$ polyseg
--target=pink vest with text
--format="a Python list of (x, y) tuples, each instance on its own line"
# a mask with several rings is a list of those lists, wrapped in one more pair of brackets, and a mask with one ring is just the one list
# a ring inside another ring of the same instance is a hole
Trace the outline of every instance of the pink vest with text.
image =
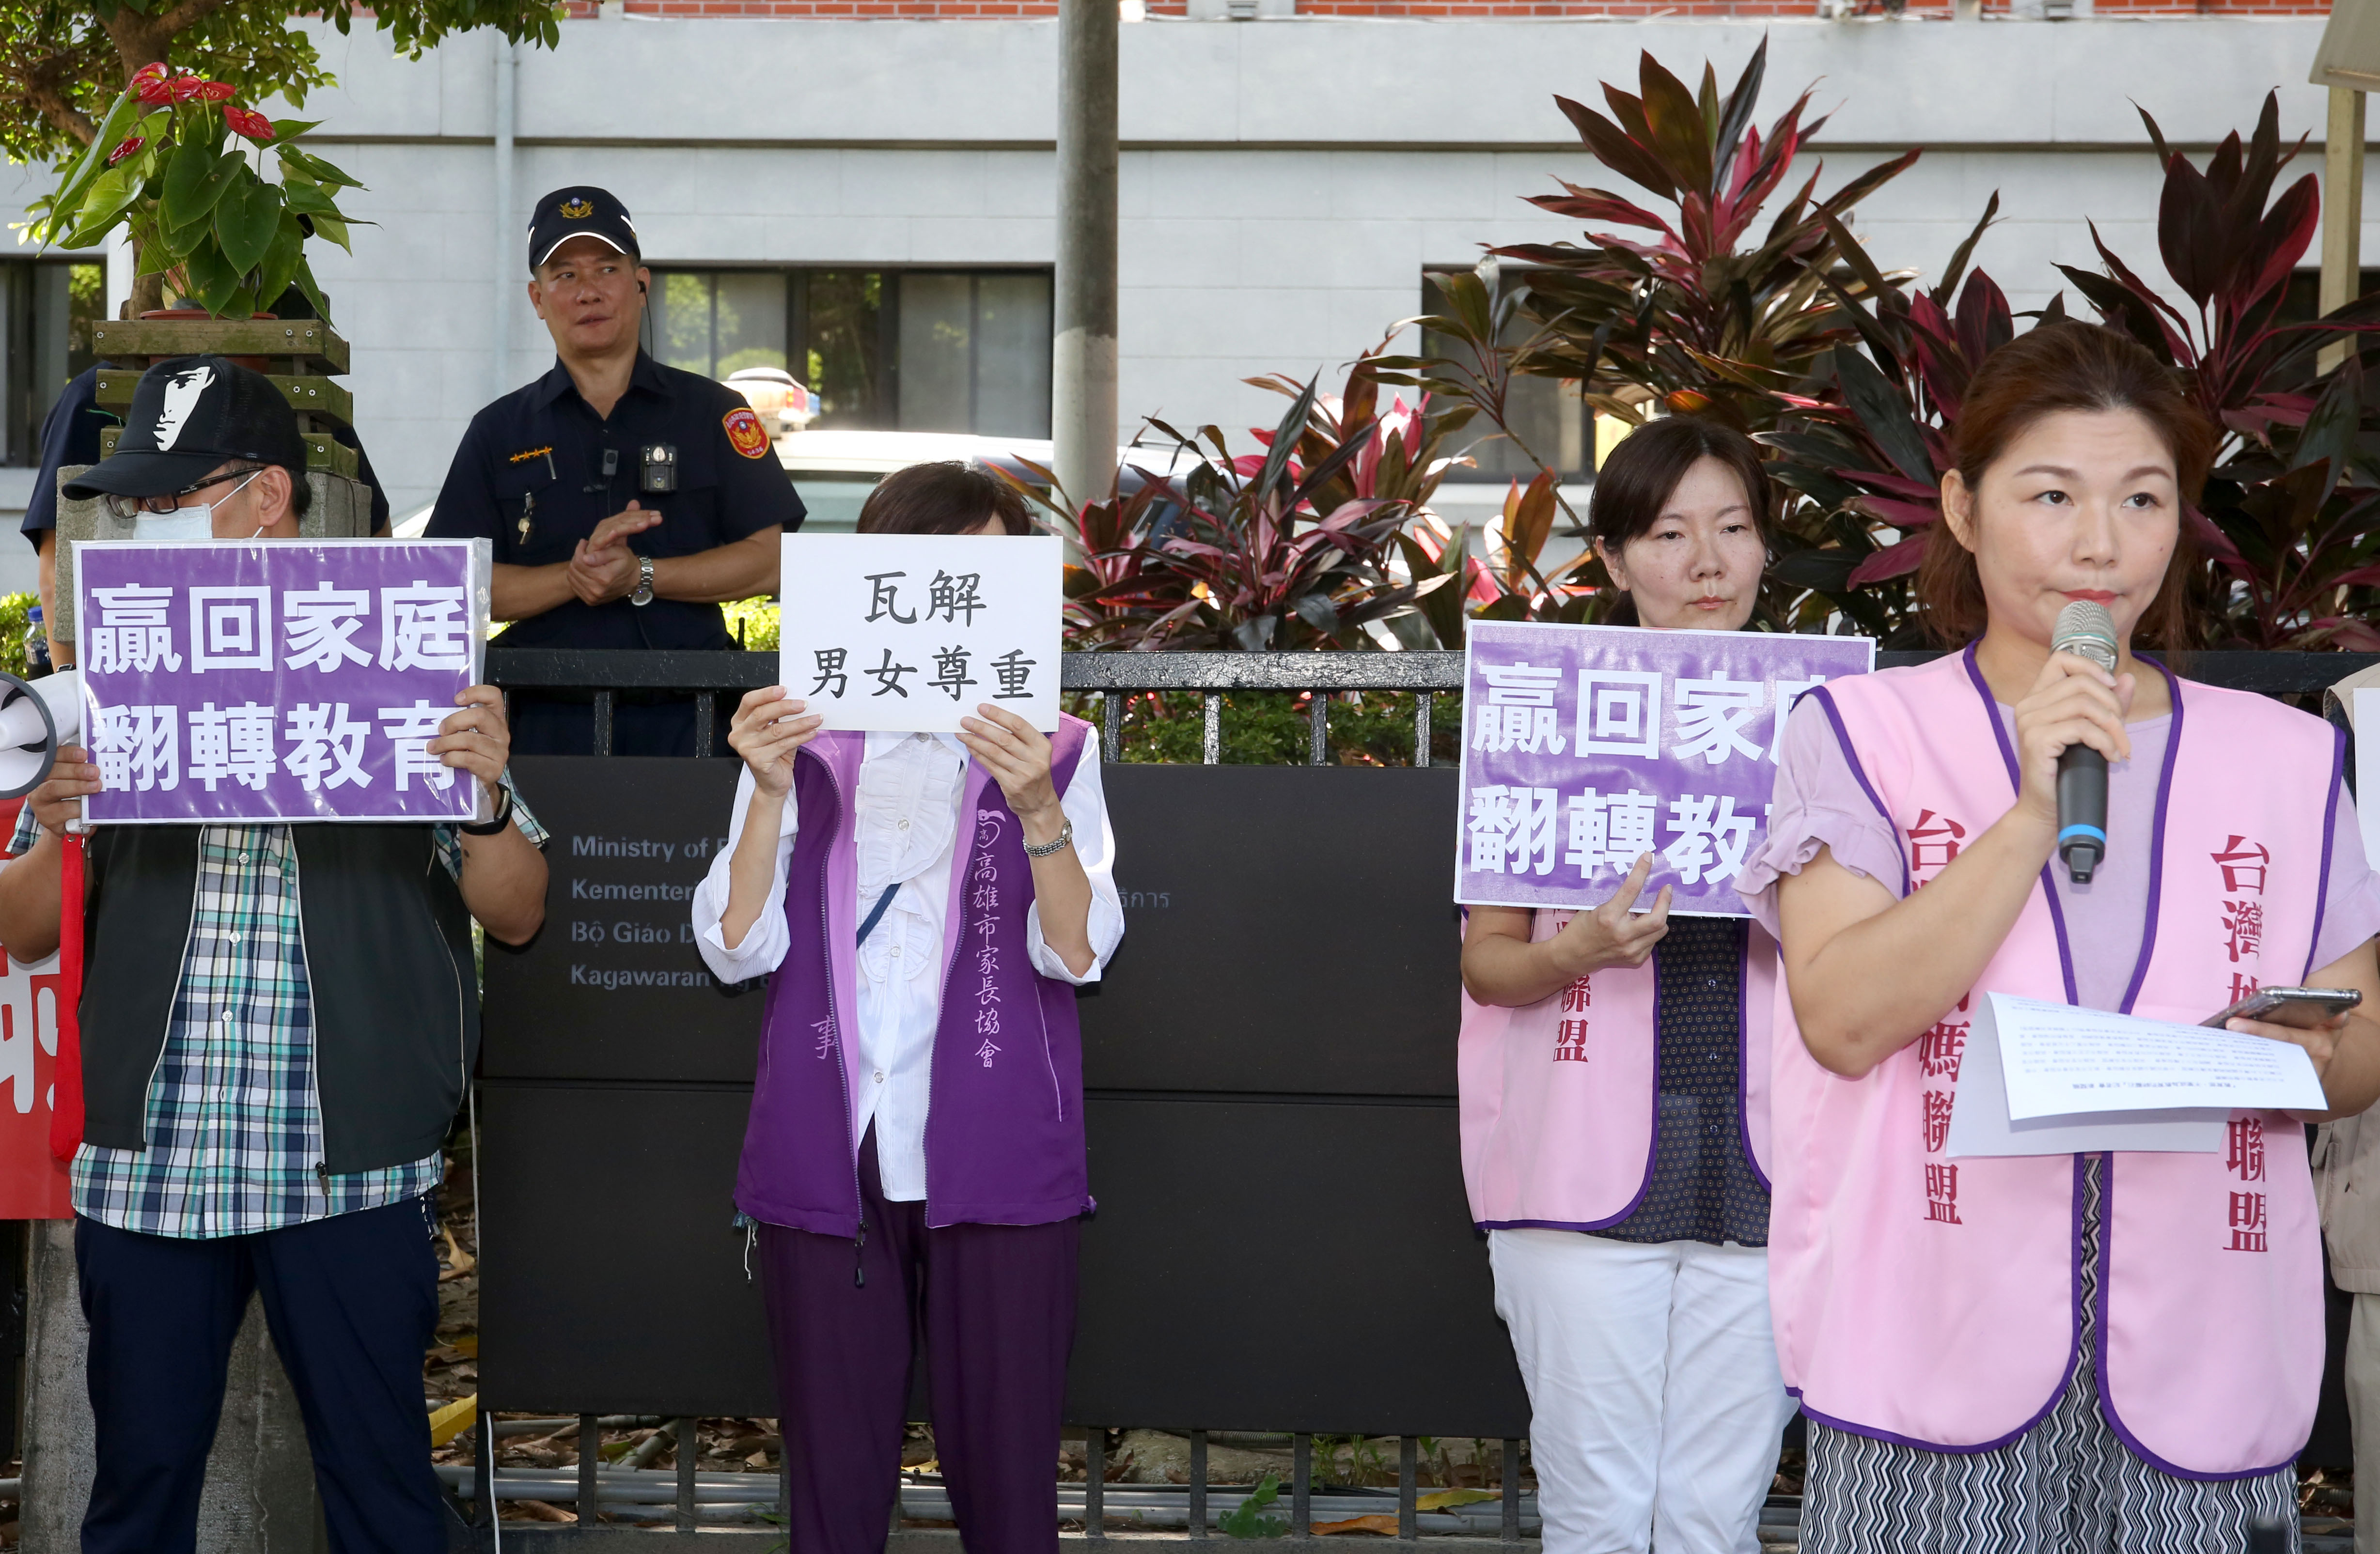
[[(1533, 1005), (1515, 1008), (1478, 1004), (1464, 992), (1458, 1049), (1461, 1141), (1465, 1181), (1474, 1221), (1483, 1229), (1543, 1228), (1591, 1231), (1617, 1222), (1634, 1210), (1649, 1182), (1656, 1147), (1658, 1010), (1656, 961), (1638, 967), (1600, 969)], [(1756, 1176), (1767, 1182), (1769, 1024), (1778, 981), (1775, 942), (1753, 923), (1743, 966), (1740, 1109), (1744, 1145)], [(1535, 915), (1532, 941), (1552, 938), (1576, 914), (1539, 909)]]
[[(1811, 1416), (1841, 1429), (1932, 1449), (1976, 1452), (2007, 1444), (2047, 1414), (2079, 1361), (2082, 1156), (1949, 1159), (1943, 1147), (1974, 999), (1989, 989), (2072, 1003), (2074, 956), (2133, 951), (2073, 941), (2046, 876), (1970, 995), (1923, 1036), (1855, 1081), (1822, 1070), (1804, 1048), (1783, 988), (1776, 1002), (1771, 1302), (1783, 1374)], [(2300, 1125), (2281, 1113), (2239, 1114), (2219, 1154), (2117, 1152), (2107, 1157), (2095, 1369), (2103, 1413), (2133, 1453), (2166, 1473), (2202, 1480), (2247, 1476), (2292, 1462), (2309, 1436), (2325, 1355), (2322, 1274), (2315, 1204)], [(2175, 706), (2156, 800), (2146, 924), (2121, 1009), (2146, 1017), (2193, 1023), (2259, 985), (2299, 984), (2313, 970), (2340, 771), (2340, 740), (2324, 722), (2265, 698), (2168, 677)], [(1864, 787), (1902, 841), (1905, 889), (1921, 887), (2015, 802), (2016, 759), (1971, 650), (1924, 665), (1833, 682), (1817, 693)]]

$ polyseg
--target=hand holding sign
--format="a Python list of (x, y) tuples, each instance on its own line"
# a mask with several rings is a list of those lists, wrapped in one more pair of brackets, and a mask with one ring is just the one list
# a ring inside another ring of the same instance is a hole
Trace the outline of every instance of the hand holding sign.
[(90, 761), (90, 753), (80, 747), (69, 746), (59, 748), (50, 777), (33, 790), (25, 801), (32, 807), (37, 821), (53, 835), (63, 836), (69, 822), (82, 819), (84, 796), (101, 792), (101, 770)]
[(982, 718), (962, 719), (959, 735), (962, 743), (998, 783), (1010, 807), (1025, 824), (1027, 840), (1037, 844), (1054, 837), (1060, 829), (1059, 800), (1051, 777), (1051, 747), (1049, 739), (1020, 716), (987, 702), (978, 707)]
[(1578, 913), (1556, 936), (1554, 954), (1566, 976), (1573, 978), (1612, 966), (1641, 967), (1668, 929), (1672, 887), (1662, 886), (1649, 910), (1639, 913), (1633, 910), (1650, 874), (1655, 856), (1648, 852), (1640, 856), (1618, 890), (1601, 904)]
[(497, 789), (508, 764), (509, 729), (502, 695), (493, 686), (478, 685), (459, 692), (454, 699), (462, 710), (446, 717), (440, 726), (440, 735), (426, 744), (426, 752), (440, 758), (443, 765), (468, 771), (480, 782), (492, 807), (497, 803)]
[(780, 800), (791, 790), (794, 755), (821, 730), (825, 721), (821, 714), (805, 714), (806, 702), (790, 698), (784, 686), (772, 685), (745, 694), (732, 721), (727, 741), (747, 762), (759, 793)]

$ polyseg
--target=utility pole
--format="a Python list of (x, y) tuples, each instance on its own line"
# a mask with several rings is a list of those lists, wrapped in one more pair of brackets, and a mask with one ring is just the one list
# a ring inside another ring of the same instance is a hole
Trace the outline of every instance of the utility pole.
[(1114, 477), (1117, 421), (1118, 0), (1061, 0), (1059, 21), (1059, 104), (1056, 146), (1058, 188), (1052, 389), (1053, 469), (1060, 482), (1075, 504), (1107, 498)]
[[(2356, 299), (2362, 293), (2360, 250), (2367, 91), (2380, 83), (2380, 0), (2335, 0), (2309, 79), (2329, 91), (2325, 131), (2319, 306), (2325, 315)], [(2344, 342), (2324, 348), (2317, 360), (2323, 373), (2335, 370), (2345, 358), (2349, 346)]]
[(492, 314), (489, 325), (491, 361), (490, 399), (501, 398), (514, 388), (509, 353), (511, 322), (521, 302), (526, 274), (521, 265), (527, 239), (516, 222), (514, 180), (516, 159), (517, 49), (499, 33), (493, 36), (493, 161), (492, 185)]

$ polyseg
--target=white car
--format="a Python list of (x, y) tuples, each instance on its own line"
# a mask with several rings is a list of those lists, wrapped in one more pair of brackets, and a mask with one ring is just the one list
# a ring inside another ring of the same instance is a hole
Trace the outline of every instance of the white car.
[[(883, 476), (911, 465), (932, 461), (969, 461), (1003, 469), (1031, 484), (1041, 484), (1026, 464), (1050, 468), (1054, 453), (1048, 440), (1002, 438), (952, 433), (832, 430), (810, 430), (783, 436), (775, 443), (781, 463), (786, 467), (809, 513), (802, 532), (851, 533), (868, 494)], [(1195, 456), (1168, 445), (1119, 447), (1118, 465), (1163, 476), (1187, 469)]]
[[(802, 533), (853, 533), (861, 506), (877, 482), (892, 471), (922, 462), (957, 460), (1001, 467), (1030, 483), (1039, 483), (1026, 463), (1048, 468), (1053, 456), (1051, 442), (948, 433), (835, 430), (810, 430), (783, 435), (774, 443), (808, 512)], [(1169, 446), (1120, 446), (1118, 465), (1163, 475), (1187, 469), (1196, 461), (1192, 454)], [(426, 505), (400, 517), (393, 530), (397, 538), (419, 538), (427, 528), (433, 507)]]

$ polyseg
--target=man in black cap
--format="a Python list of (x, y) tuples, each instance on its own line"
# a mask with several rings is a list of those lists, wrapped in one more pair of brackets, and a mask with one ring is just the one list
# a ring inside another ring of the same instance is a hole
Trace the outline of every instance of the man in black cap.
[[(190, 1549), (232, 1343), (254, 1292), (302, 1408), (333, 1549), (439, 1554), (448, 1544), (420, 1392), (420, 1366), (440, 1314), (433, 1193), (443, 1178), (443, 1142), (468, 1082), (479, 1035), (471, 921), (503, 942), (525, 942), (541, 925), (546, 881), (542, 830), (509, 789), (504, 708), (493, 686), (468, 687), (426, 749), (482, 783), (495, 812), (480, 825), (202, 824), (96, 827), (86, 840), (79, 1025), (86, 1125), (70, 1177), (97, 1467), (79, 1542), (84, 1554)], [(148, 539), (293, 539), (309, 493), (295, 414), (268, 379), (217, 356), (160, 362), (140, 379), (117, 451), (67, 488), (69, 496), (97, 495)], [(0, 884), (0, 947), (30, 961), (60, 943), (62, 835), (102, 775), (82, 748), (68, 747), (23, 807)]]
[[(718, 603), (777, 591), (780, 534), (797, 528), (806, 512), (775, 455), (768, 431), (740, 394), (700, 376), (657, 363), (638, 347), (649, 280), (627, 211), (605, 189), (574, 186), (540, 198), (528, 228), (529, 300), (553, 338), (559, 360), (542, 378), (483, 408), (472, 420), (437, 501), (428, 534), (494, 540), (493, 614), (515, 623), (502, 639), (506, 647), (723, 650), (731, 645)], [(613, 754), (692, 755), (695, 703), (685, 697), (641, 700), (624, 693), (614, 712)], [(525, 753), (589, 754), (594, 747), (589, 703), (515, 696), (516, 748)]]

